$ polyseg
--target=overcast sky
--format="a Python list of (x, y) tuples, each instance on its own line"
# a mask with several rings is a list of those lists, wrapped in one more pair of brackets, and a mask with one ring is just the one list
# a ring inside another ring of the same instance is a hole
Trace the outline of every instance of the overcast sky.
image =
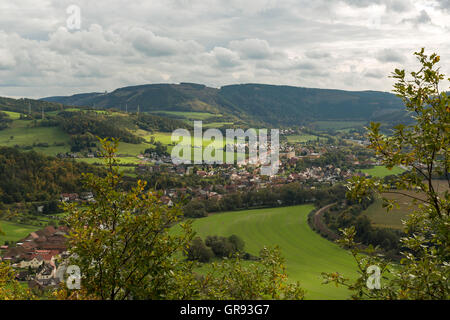
[[(337, 1), (315, 0), (127, 0), (79, 0), (0, 0), (0, 96), (21, 97), (38, 97), (110, 90), (135, 84), (194, 82), (216, 87), (239, 83), (263, 83), (352, 90), (391, 90), (393, 80), (386, 78), (395, 67), (411, 68), (415, 66), (412, 53), (422, 47), (441, 55), (442, 71), (450, 76), (450, 0), (431, 1), (401, 0), (349, 0)], [(71, 4), (80, 8), (81, 24), (80, 29), (76, 28), (76, 13), (66, 11)]]

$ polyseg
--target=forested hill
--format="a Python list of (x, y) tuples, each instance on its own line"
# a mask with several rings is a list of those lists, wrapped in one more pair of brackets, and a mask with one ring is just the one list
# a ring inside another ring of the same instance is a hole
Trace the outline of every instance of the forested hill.
[(255, 84), (246, 84), (225, 86), (219, 89), (211, 88), (198, 84), (182, 83), (180, 84), (156, 84), (144, 85), (121, 88), (109, 93), (97, 93), (79, 94), (67, 97), (49, 97), (42, 100), (61, 103), (68, 105), (89, 106), (99, 108), (114, 108), (131, 111), (136, 111), (139, 106), (140, 111), (190, 111), (207, 112), (230, 115), (249, 121), (263, 122), (275, 125), (283, 124), (288, 125), (305, 124), (312, 120), (368, 120), (384, 118), (391, 120), (396, 120), (405, 116), (401, 111), (402, 104), (399, 98), (392, 94), (384, 92), (368, 91), (350, 91)]
[(103, 169), (86, 164), (59, 159), (34, 152), (21, 152), (15, 148), (0, 147), (0, 203), (30, 202), (37, 201), (46, 201), (59, 199), (59, 194), (65, 192), (79, 192), (84, 191), (81, 183), (82, 173), (91, 172), (97, 174), (102, 174)]
[(392, 94), (383, 92), (367, 91), (355, 92), (338, 90), (303, 88), (299, 87), (264, 85), (250, 84), (221, 87), (220, 94), (233, 104), (240, 106), (249, 114), (270, 123), (286, 123), (307, 122), (313, 120), (371, 120), (384, 114), (398, 113), (398, 111), (403, 109), (401, 100)]
[(4, 111), (8, 111), (22, 113), (27, 114), (31, 111), (33, 113), (41, 113), (43, 109), (45, 112), (58, 111), (62, 111), (65, 107), (60, 103), (54, 103), (50, 101), (44, 100), (37, 100), (24, 98), (18, 99), (9, 98), (5, 97), (0, 97), (0, 110)]

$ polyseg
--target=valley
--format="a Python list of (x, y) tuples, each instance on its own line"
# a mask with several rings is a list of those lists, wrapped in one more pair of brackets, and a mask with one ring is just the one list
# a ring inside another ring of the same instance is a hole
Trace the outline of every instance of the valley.
[[(140, 179), (162, 194), (162, 201), (166, 206), (182, 205), (185, 219), (194, 219), (194, 229), (200, 237), (237, 235), (245, 241), (246, 252), (256, 257), (264, 246), (279, 246), (286, 263), (288, 276), (291, 282), (299, 281), (307, 292), (306, 299), (347, 299), (350, 293), (346, 289), (322, 284), (321, 272), (342, 272), (351, 278), (356, 277), (354, 261), (348, 252), (312, 229), (308, 222), (310, 212), (332, 202), (340, 203), (341, 208), (331, 213), (337, 217), (347, 208), (353, 210), (352, 205), (346, 204), (344, 184), (351, 176), (384, 177), (402, 174), (406, 170), (398, 167), (389, 170), (378, 163), (376, 157), (365, 149), (364, 125), (370, 120), (318, 120), (292, 126), (288, 120), (280, 127), (280, 170), (275, 176), (267, 177), (257, 173), (259, 165), (173, 165), (170, 155), (177, 141), (172, 142), (171, 131), (179, 127), (192, 131), (194, 121), (202, 121), (203, 129), (216, 128), (223, 132), (230, 128), (263, 128), (268, 118), (255, 121), (258, 117), (228, 113), (219, 107), (198, 111), (193, 106), (188, 112), (164, 109), (145, 111), (145, 103), (133, 112), (133, 99), (124, 108), (98, 108), (100, 103), (97, 99), (96, 108), (70, 105), (60, 105), (58, 101), (74, 103), (70, 98), (46, 98), (48, 112), (34, 108), (34, 101), (25, 102), (9, 100), (7, 105), (0, 105), (0, 109), (10, 120), (6, 129), (0, 130), (0, 146), (7, 147), (26, 153), (32, 151), (52, 157), (68, 165), (81, 165), (101, 173), (106, 167), (96, 135), (103, 137), (114, 136), (120, 140), (116, 157), (119, 170), (128, 184)], [(30, 233), (46, 225), (64, 225), (66, 213), (54, 206), (62, 201), (88, 203), (92, 200), (83, 195), (87, 192), (74, 185), (69, 188), (63, 184), (57, 192), (48, 190), (45, 198), (35, 197), (27, 202), (11, 200), (0, 209), (0, 224), (7, 235), (0, 236), (0, 243), (10, 247)], [(380, 227), (401, 230), (400, 219), (402, 212), (393, 218), (382, 215), (381, 200), (377, 200), (365, 210), (356, 209), (369, 218), (374, 228)], [(224, 139), (221, 143), (196, 138), (192, 135), (185, 141), (191, 144), (191, 161), (196, 150), (195, 145), (201, 146), (202, 153), (209, 146), (223, 150), (236, 141)], [(4, 189), (10, 200), (15, 197), (10, 191)], [(198, 271), (210, 269), (207, 262)], [(232, 157), (236, 159), (239, 153), (235, 150)], [(82, 180), (75, 175), (76, 185)], [(224, 161), (228, 152), (223, 151)], [(37, 185), (34, 192), (40, 192)]]

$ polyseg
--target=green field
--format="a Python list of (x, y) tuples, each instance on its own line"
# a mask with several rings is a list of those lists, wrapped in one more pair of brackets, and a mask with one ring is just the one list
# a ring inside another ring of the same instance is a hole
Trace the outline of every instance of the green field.
[(323, 121), (316, 121), (311, 124), (316, 127), (319, 130), (323, 130), (332, 129), (337, 130), (351, 128), (360, 128), (367, 124), (367, 121), (340, 121), (336, 120), (330, 121), (325, 120)]
[(148, 141), (150, 141), (151, 137), (154, 137), (155, 141), (158, 141), (165, 145), (176, 144), (180, 143), (183, 144), (188, 144), (195, 145), (193, 144), (201, 145), (205, 147), (211, 144), (215, 147), (222, 148), (224, 147), (226, 143), (233, 144), (233, 139), (228, 139), (224, 136), (221, 143), (215, 141), (210, 139), (196, 138), (192, 134), (190, 140), (180, 137), (172, 143), (172, 133), (162, 132), (156, 132), (152, 133), (144, 134), (140, 133), (139, 135)]
[(20, 113), (8, 111), (4, 111), (0, 110), (0, 112), (2, 112), (8, 115), (10, 119), (16, 120), (20, 118)]
[(236, 234), (244, 239), (247, 253), (258, 254), (262, 246), (280, 246), (282, 253), (286, 260), (287, 269), (290, 280), (298, 280), (307, 292), (306, 299), (347, 299), (350, 293), (344, 288), (337, 288), (333, 285), (322, 285), (321, 272), (339, 272), (345, 276), (356, 277), (356, 266), (349, 253), (311, 230), (307, 222), (307, 215), (313, 209), (312, 205), (240, 211), (214, 214), (208, 217), (194, 220), (193, 229), (202, 237), (209, 235), (217, 235), (228, 236), (232, 234)]
[(127, 155), (136, 156), (143, 153), (146, 149), (150, 148), (152, 145), (148, 143), (132, 144), (130, 143), (120, 142), (118, 148), (118, 154), (122, 154)]
[(398, 167), (394, 167), (390, 170), (387, 168), (383, 166), (374, 166), (374, 168), (366, 169), (362, 169), (361, 172), (366, 173), (374, 177), (378, 177), (382, 178), (389, 175), (395, 175), (400, 174), (406, 170), (403, 169)]
[(173, 116), (177, 118), (184, 118), (190, 120), (205, 120), (212, 117), (218, 117), (222, 116), (220, 114), (216, 114), (205, 112), (191, 112), (171, 111), (157, 111), (152, 113), (164, 115), (169, 115)]
[(1, 244), (2, 246), (5, 241), (17, 241), (25, 237), (30, 233), (39, 229), (39, 227), (35, 226), (26, 225), (5, 221), (0, 221), (0, 229), (5, 233), (4, 235), (0, 235), (0, 246)]
[[(403, 229), (402, 220), (406, 220), (411, 213), (418, 208), (416, 203), (415, 205), (410, 196), (419, 197), (417, 198), (425, 199), (425, 195), (423, 194), (408, 190), (401, 190), (403, 194), (387, 193), (383, 193), (382, 196), (388, 200), (396, 200), (398, 205), (388, 213), (385, 208), (382, 207), (382, 199), (380, 198), (375, 199), (374, 203), (369, 206), (363, 213), (371, 220), (372, 224), (376, 227), (399, 229)], [(448, 185), (445, 180), (433, 180), (433, 185), (436, 192), (440, 193), (444, 197), (445, 192), (449, 190)]]
[[(119, 157), (115, 158), (117, 159), (119, 165), (125, 165), (136, 164), (143, 163), (141, 162), (143, 161), (136, 157)], [(105, 162), (104, 158), (76, 158), (75, 160), (79, 162), (84, 162), (90, 164), (104, 165), (106, 163)]]
[(228, 122), (224, 121), (226, 122), (214, 122), (203, 124), (201, 125), (205, 128), (220, 128), (226, 125), (233, 125), (233, 122)]
[[(309, 134), (303, 134), (299, 135), (293, 135), (287, 136), (287, 139), (289, 143), (301, 143), (311, 141), (316, 141), (318, 137), (318, 136), (313, 135)], [(320, 140), (324, 140), (326, 138), (319, 138)]]
[[(16, 145), (23, 146), (31, 146), (35, 143), (49, 143), (49, 148), (35, 148), (36, 151), (42, 152), (48, 155), (55, 155), (60, 152), (64, 152), (68, 149), (69, 135), (65, 133), (58, 127), (32, 127), (32, 122), (24, 120), (14, 120), (11, 124), (9, 128), (0, 131), (0, 146), (7, 146), (12, 147)], [(53, 143), (65, 143), (65, 146), (54, 146)]]
[(403, 225), (401, 221), (406, 219), (409, 214), (411, 213), (414, 208), (412, 202), (409, 198), (400, 196), (396, 198), (399, 202), (399, 208), (395, 208), (388, 213), (385, 208), (382, 207), (382, 200), (378, 199), (365, 210), (364, 213), (371, 221), (373, 226), (382, 228), (403, 229)]

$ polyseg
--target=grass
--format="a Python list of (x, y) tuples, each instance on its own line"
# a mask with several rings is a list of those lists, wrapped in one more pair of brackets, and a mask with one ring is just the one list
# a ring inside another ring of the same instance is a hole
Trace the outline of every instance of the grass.
[[(69, 140), (69, 135), (65, 133), (58, 127), (31, 127), (32, 123), (31, 121), (21, 120), (14, 120), (9, 128), (0, 131), (0, 145), (12, 147), (16, 145), (23, 146), (30, 146), (34, 143), (49, 143), (49, 148), (35, 148), (35, 150), (51, 155), (56, 155), (57, 153), (67, 149)], [(67, 146), (57, 147), (53, 146), (54, 143), (65, 143)]]
[(325, 120), (323, 121), (316, 121), (311, 124), (314, 126), (319, 130), (323, 130), (332, 129), (337, 130), (351, 128), (358, 128), (362, 127), (367, 124), (367, 121), (340, 121), (336, 120), (330, 121)]
[[(404, 196), (396, 197), (399, 202), (400, 208), (396, 208), (388, 212), (382, 206), (382, 199), (376, 199), (363, 213), (371, 220), (373, 227), (398, 229), (399, 230), (404, 229), (401, 221), (406, 219), (409, 213), (411, 213), (413, 207), (410, 199)], [(390, 196), (385, 195), (386, 199)], [(393, 199), (392, 195), (390, 198)]]
[(218, 117), (222, 116), (220, 114), (216, 114), (205, 112), (190, 112), (170, 111), (156, 111), (155, 114), (168, 115), (174, 116), (178, 118), (184, 118), (190, 120), (205, 120), (212, 117)]
[[(287, 136), (287, 139), (289, 143), (301, 143), (311, 141), (316, 141), (318, 137), (318, 136), (307, 134), (303, 134), (301, 135), (293, 135)], [(325, 140), (325, 138), (318, 138), (321, 140)]]
[(75, 112), (82, 111), (78, 108), (67, 108), (63, 110), (66, 111), (71, 112)]
[(201, 125), (205, 128), (220, 128), (227, 125), (231, 125), (235, 124), (232, 122), (210, 122), (212, 123), (203, 124)]
[[(382, 207), (382, 198), (375, 199), (374, 203), (369, 206), (363, 213), (371, 220), (373, 226), (382, 228), (403, 229), (402, 220), (406, 220), (408, 217), (417, 207), (411, 198), (405, 195), (390, 193), (385, 193), (381, 196), (389, 200), (396, 200), (399, 206), (399, 208), (395, 207), (388, 213), (385, 208)], [(433, 185), (436, 191), (441, 194), (448, 190), (448, 186), (444, 180), (433, 180)], [(419, 194), (415, 192), (406, 190), (402, 190), (401, 192), (408, 195), (425, 199), (424, 194)]]
[(369, 174), (370, 176), (383, 178), (383, 177), (391, 175), (395, 175), (400, 174), (405, 171), (405, 170), (399, 167), (394, 167), (390, 170), (384, 166), (374, 166), (373, 168), (367, 169), (361, 169), (361, 172)]
[(118, 153), (121, 154), (131, 155), (136, 156), (143, 153), (146, 149), (151, 147), (151, 144), (147, 143), (134, 144), (122, 142), (120, 142), (118, 148)]
[(8, 115), (9, 117), (10, 118), (14, 120), (20, 119), (20, 113), (8, 111), (4, 111), (0, 110), (0, 112), (2, 112)]
[(35, 226), (20, 224), (15, 223), (6, 221), (0, 221), (0, 228), (5, 234), (0, 235), (0, 244), (2, 244), (6, 241), (17, 241), (25, 237), (30, 233), (35, 231), (39, 229), (39, 227)]
[(322, 285), (321, 272), (339, 272), (345, 276), (356, 277), (356, 266), (350, 254), (346, 251), (312, 231), (307, 222), (308, 213), (313, 209), (313, 205), (298, 206), (230, 212), (215, 214), (208, 217), (194, 220), (193, 229), (203, 238), (209, 235), (216, 235), (227, 236), (235, 234), (241, 237), (245, 242), (245, 251), (256, 255), (265, 246), (279, 246), (286, 260), (287, 272), (291, 281), (300, 281), (302, 287), (307, 290), (306, 299), (345, 299), (349, 297), (349, 292), (344, 288), (337, 288), (332, 285)]
[[(142, 160), (138, 158), (134, 157), (118, 157), (117, 159), (119, 164), (125, 165), (130, 164), (138, 164), (142, 162)], [(102, 158), (76, 158), (75, 160), (79, 162), (84, 162), (90, 164), (104, 165), (105, 163), (104, 159)]]

